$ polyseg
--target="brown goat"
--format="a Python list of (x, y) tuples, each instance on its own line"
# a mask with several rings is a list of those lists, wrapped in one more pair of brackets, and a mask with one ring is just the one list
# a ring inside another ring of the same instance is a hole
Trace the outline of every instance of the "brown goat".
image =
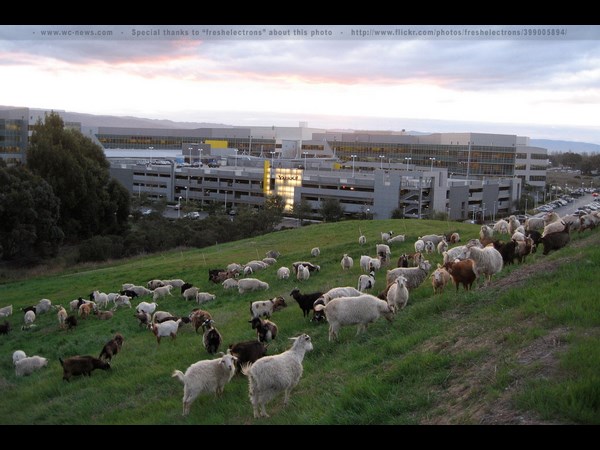
[(107, 342), (104, 346), (99, 356), (99, 360), (103, 358), (106, 360), (111, 361), (113, 356), (115, 356), (121, 349), (122, 345), (124, 341), (124, 337), (118, 332), (114, 337), (114, 338)]
[(192, 311), (189, 317), (195, 329), (197, 334), (198, 330), (206, 320), (210, 320), (212, 317), (210, 313), (201, 309), (196, 309)]
[(59, 356), (59, 360), (63, 368), (63, 380), (70, 381), (71, 376), (84, 375), (91, 376), (91, 372), (95, 369), (107, 370), (111, 368), (109, 363), (88, 355), (84, 356), (76, 356), (65, 359), (64, 361)]
[(465, 290), (471, 289), (473, 283), (477, 277), (474, 270), (474, 261), (470, 258), (465, 260), (448, 262), (443, 266), (451, 275), (456, 286), (457, 292), (461, 283), (462, 283)]

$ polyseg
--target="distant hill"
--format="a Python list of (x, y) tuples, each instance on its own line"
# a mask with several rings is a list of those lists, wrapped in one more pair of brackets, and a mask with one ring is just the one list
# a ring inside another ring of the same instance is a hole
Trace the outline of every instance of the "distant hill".
[(566, 152), (571, 151), (575, 153), (581, 153), (585, 152), (592, 153), (600, 152), (600, 145), (591, 143), (572, 141), (541, 139), (530, 139), (530, 144), (533, 146), (545, 148), (550, 152)]

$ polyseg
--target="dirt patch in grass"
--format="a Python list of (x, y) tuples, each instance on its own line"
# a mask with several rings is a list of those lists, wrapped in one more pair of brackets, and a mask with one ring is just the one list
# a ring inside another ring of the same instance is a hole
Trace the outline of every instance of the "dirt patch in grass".
[[(557, 377), (560, 354), (567, 349), (565, 338), (570, 331), (568, 327), (560, 327), (549, 330), (546, 334), (528, 342), (515, 352), (514, 345), (507, 341), (512, 335), (526, 336), (527, 330), (537, 327), (535, 320), (530, 319), (507, 326), (495, 325), (490, 321), (483, 323), (477, 320), (469, 321), (470, 311), (465, 314), (456, 311), (450, 315), (457, 323), (452, 335), (431, 339), (421, 346), (424, 351), (446, 352), (458, 358), (462, 355), (471, 355), (462, 362), (457, 362), (438, 391), (433, 393), (439, 399), (434, 407), (420, 423), (427, 424), (558, 424), (562, 422), (543, 420), (533, 412), (515, 410), (512, 398), (528, 381)], [(544, 259), (521, 265), (506, 276), (481, 289), (487, 291), (501, 290), (521, 285), (541, 270), (550, 273), (559, 269), (562, 265), (571, 263), (578, 258), (571, 256), (562, 258)], [(593, 234), (587, 238), (573, 242), (570, 247), (600, 244), (600, 234)]]

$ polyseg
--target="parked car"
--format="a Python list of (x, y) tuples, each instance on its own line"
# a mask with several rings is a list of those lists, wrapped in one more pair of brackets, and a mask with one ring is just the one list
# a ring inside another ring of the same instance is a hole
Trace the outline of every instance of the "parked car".
[(198, 219), (200, 218), (200, 214), (198, 211), (195, 211), (187, 213), (183, 216), (186, 218), (193, 219), (193, 220)]

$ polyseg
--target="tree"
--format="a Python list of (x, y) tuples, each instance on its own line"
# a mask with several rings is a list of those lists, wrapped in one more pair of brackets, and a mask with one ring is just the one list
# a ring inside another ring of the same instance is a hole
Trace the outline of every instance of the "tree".
[(30, 170), (47, 181), (60, 201), (60, 215), (59, 224), (68, 238), (76, 240), (119, 230), (126, 225), (129, 209), (129, 199), (125, 200), (123, 189), (117, 187), (118, 182), (110, 179), (108, 162), (101, 147), (93, 142), (78, 131), (64, 128), (64, 122), (58, 114), (53, 112), (46, 116), (44, 123), (40, 119), (34, 126), (27, 157), (27, 165)]
[(344, 214), (344, 209), (340, 203), (339, 200), (330, 198), (321, 201), (320, 213), (323, 218), (324, 222), (335, 222), (341, 220)]
[(312, 216), (312, 206), (306, 199), (302, 199), (298, 202), (294, 202), (292, 213), (295, 218), (299, 220), (301, 226), (302, 224), (303, 226), (304, 220)]
[(0, 160), (0, 258), (7, 260), (15, 260), (19, 259), (25, 261), (40, 257), (44, 258), (56, 255), (64, 237), (62, 229), (58, 226), (60, 201), (54, 194), (50, 185), (38, 176), (33, 174), (23, 166), (18, 166), (6, 168), (4, 162)]

